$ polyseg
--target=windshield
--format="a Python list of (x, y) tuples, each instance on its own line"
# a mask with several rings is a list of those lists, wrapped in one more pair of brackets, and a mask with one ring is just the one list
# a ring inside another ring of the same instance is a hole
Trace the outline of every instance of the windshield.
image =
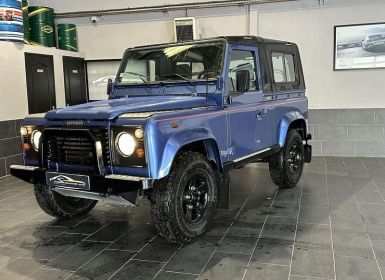
[(211, 42), (209, 43), (202, 43), (181, 45), (150, 49), (135, 49), (127, 52), (120, 72), (116, 81), (119, 84), (139, 84), (182, 81), (187, 81), (191, 82), (196, 81), (216, 78), (222, 73), (225, 42)]

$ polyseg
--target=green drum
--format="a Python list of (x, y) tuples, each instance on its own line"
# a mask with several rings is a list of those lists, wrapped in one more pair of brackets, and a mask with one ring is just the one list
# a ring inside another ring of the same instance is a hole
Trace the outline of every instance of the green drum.
[(29, 17), (29, 21), (32, 22), (54, 22), (54, 11), (53, 9), (48, 7), (34, 6), (30, 6), (28, 7)]
[(77, 34), (76, 25), (72, 24), (59, 24), (57, 25), (58, 33), (58, 45), (60, 49), (71, 51), (78, 51), (78, 47)]
[(49, 47), (56, 47), (54, 16), (54, 11), (52, 8), (36, 6), (29, 6), (28, 9), (30, 41), (31, 45), (37, 45)]
[(30, 27), (29, 25), (28, 8), (28, 1), (26, 0), (22, 0), (22, 5), (23, 19), (24, 37), (24, 43), (29, 44), (30, 34), (30, 30), (29, 32)]

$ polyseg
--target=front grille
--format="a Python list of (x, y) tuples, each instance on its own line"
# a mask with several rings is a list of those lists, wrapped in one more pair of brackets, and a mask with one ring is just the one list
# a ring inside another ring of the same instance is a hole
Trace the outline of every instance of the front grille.
[(88, 130), (83, 129), (63, 130), (57, 130), (53, 129), (44, 131), (44, 158), (48, 169), (57, 171), (66, 172), (89, 173), (93, 173), (98, 172), (97, 162), (95, 148), (95, 141), (100, 141), (102, 145), (103, 160), (105, 166), (110, 166), (110, 155), (108, 131), (107, 128), (97, 128)]
[(51, 162), (65, 164), (94, 165), (94, 155), (92, 144), (86, 137), (57, 136), (49, 136), (47, 143), (48, 147), (47, 152), (47, 160)]

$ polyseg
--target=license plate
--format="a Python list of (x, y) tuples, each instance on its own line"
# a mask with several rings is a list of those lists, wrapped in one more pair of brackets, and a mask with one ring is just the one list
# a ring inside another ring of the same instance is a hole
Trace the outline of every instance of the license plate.
[(49, 186), (57, 187), (61, 187), (72, 188), (77, 189), (90, 190), (90, 183), (89, 176), (84, 175), (70, 174), (51, 172), (46, 172), (46, 181)]

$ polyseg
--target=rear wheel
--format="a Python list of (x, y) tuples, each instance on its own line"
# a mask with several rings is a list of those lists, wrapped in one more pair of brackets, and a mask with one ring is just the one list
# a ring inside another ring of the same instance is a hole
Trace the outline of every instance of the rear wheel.
[(194, 152), (186, 152), (177, 157), (169, 176), (160, 180), (155, 183), (151, 196), (153, 221), (160, 235), (171, 242), (183, 244), (192, 242), (195, 238), (204, 233), (211, 218), (216, 205), (217, 196), (216, 191), (216, 180), (214, 172), (209, 163), (202, 154)]
[(78, 217), (84, 215), (90, 211), (94, 208), (97, 202), (96, 200), (84, 199), (80, 198), (68, 197), (62, 195), (52, 190), (49, 186), (38, 184), (34, 186), (34, 191), (36, 199), (39, 205), (43, 211), (52, 216), (57, 218), (64, 219), (70, 219)]
[(281, 151), (275, 155), (270, 158), (269, 165), (269, 169), (270, 175), (274, 183), (282, 189), (295, 187), (298, 182), (302, 174), (304, 163), (304, 149), (302, 137), (300, 135), (297, 130), (290, 130), (287, 135), (286, 139), (285, 144)]

